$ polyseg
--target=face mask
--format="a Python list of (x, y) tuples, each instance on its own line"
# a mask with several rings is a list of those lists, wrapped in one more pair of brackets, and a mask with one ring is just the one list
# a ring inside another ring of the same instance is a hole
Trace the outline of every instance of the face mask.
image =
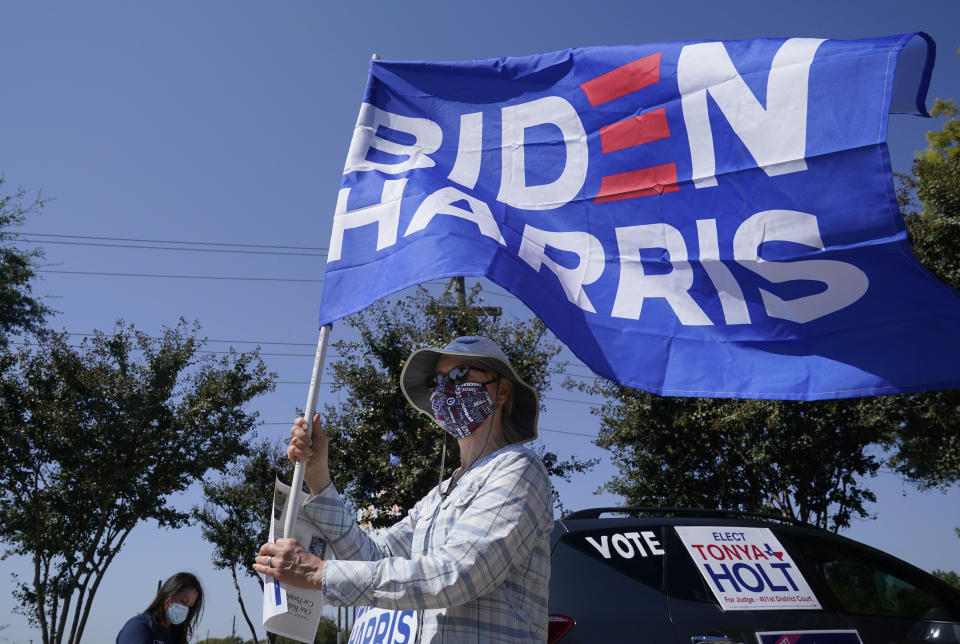
[(484, 384), (476, 382), (466, 382), (458, 384), (438, 384), (430, 398), (434, 416), (446, 432), (458, 439), (468, 436), (483, 424), (493, 411), (493, 404)]
[(174, 625), (179, 625), (185, 621), (189, 612), (189, 608), (183, 605), (176, 603), (172, 603), (167, 610), (167, 617), (170, 623)]

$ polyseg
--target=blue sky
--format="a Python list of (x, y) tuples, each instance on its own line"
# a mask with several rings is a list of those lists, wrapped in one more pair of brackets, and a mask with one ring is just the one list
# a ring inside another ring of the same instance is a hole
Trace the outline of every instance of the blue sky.
[[(316, 337), (316, 312), (325, 260), (319, 250), (303, 255), (267, 255), (65, 245), (52, 241), (85, 241), (61, 235), (322, 248), (327, 245), (340, 175), (373, 52), (387, 59), (461, 59), (519, 55), (580, 46), (683, 40), (808, 36), (847, 39), (924, 30), (935, 38), (939, 52), (929, 97), (959, 98), (960, 2), (697, 2), (537, 1), (360, 3), (215, 1), (36, 3), (6, 1), (0, 2), (0, 92), (0, 168), (9, 183), (54, 199), (22, 229), (45, 243), (48, 265), (46, 271), (37, 287), (60, 312), (53, 325), (78, 334), (109, 328), (120, 318), (152, 334), (182, 317), (199, 320), (214, 349), (264, 347), (265, 356), (284, 384), (254, 404), (265, 423), (259, 435), (282, 437), (294, 408), (303, 405)], [(209, 547), (194, 528), (167, 532), (147, 523), (137, 528), (109, 571), (91, 615), (85, 642), (111, 642), (123, 622), (148, 604), (157, 580), (183, 568), (199, 574), (208, 592), (208, 606), (199, 635), (227, 636), (236, 614), (238, 635), (247, 636), (228, 575), (213, 570)], [(887, 472), (876, 479), (876, 520), (859, 522), (847, 535), (890, 551), (926, 569), (960, 569), (960, 544), (951, 527), (960, 524), (960, 493), (919, 493)], [(562, 455), (604, 456), (585, 435), (595, 434), (598, 425), (578, 395), (554, 388), (542, 419), (544, 441)], [(918, 117), (892, 117), (889, 144), (895, 170), (905, 171), (934, 123)], [(29, 573), (26, 560), (4, 560), (0, 596), (0, 641), (25, 642), (39, 638), (12, 609), (8, 572)], [(616, 498), (591, 494), (611, 473), (608, 464), (559, 488), (567, 508), (616, 503)], [(487, 282), (490, 303), (524, 316), (524, 307)], [(260, 614), (255, 582), (247, 579), (244, 594), (255, 614)], [(176, 501), (185, 508), (200, 500), (193, 490)], [(334, 340), (345, 336), (342, 325), (334, 327)], [(325, 387), (320, 403), (335, 400)], [(255, 279), (204, 279), (211, 276)]]

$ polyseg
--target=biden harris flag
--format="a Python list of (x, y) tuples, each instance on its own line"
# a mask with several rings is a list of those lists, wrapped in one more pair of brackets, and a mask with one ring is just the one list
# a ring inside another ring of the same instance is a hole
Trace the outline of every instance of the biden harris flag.
[(410, 285), (448, 276), (484, 276), (520, 298), (592, 371), (622, 384), (663, 395), (797, 399), (839, 398), (960, 386), (960, 297), (936, 279), (913, 257), (896, 201), (886, 139), (889, 112), (923, 114), (935, 46), (924, 33), (854, 41), (803, 38), (676, 43), (572, 49), (540, 55), (457, 62), (398, 62), (373, 60), (336, 205), (320, 312), (322, 326)]

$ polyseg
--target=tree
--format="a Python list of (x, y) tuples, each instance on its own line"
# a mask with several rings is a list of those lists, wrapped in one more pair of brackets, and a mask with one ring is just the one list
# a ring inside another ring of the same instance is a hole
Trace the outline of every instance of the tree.
[[(932, 116), (948, 117), (943, 127), (927, 134), (928, 146), (914, 161), (912, 175), (899, 175), (898, 197), (904, 212), (913, 250), (918, 259), (941, 280), (955, 289), (960, 289), (960, 122), (955, 102), (938, 100), (931, 112)], [(897, 450), (891, 462), (899, 473), (925, 487), (945, 487), (960, 480), (960, 389), (897, 396), (895, 408), (897, 427), (890, 442)]]
[[(0, 193), (0, 345), (5, 344), (7, 335), (25, 331), (37, 332), (52, 311), (32, 294), (31, 281), (36, 277), (35, 261), (43, 256), (41, 250), (24, 251), (8, 244), (19, 236), (8, 229), (21, 225), (28, 215), (37, 213), (45, 205), (39, 196), (31, 202), (24, 202), (25, 194), (21, 189), (12, 194)], [(6, 179), (0, 174), (0, 190)]]
[(864, 505), (876, 498), (860, 481), (876, 472), (881, 462), (865, 448), (878, 441), (884, 425), (857, 402), (848, 400), (803, 403), (781, 401), (664, 397), (620, 386), (606, 380), (585, 388), (608, 399), (595, 413), (600, 417), (601, 429), (597, 444), (610, 450), (619, 474), (603, 485), (606, 490), (623, 496), (630, 505), (669, 507), (695, 507), (772, 513), (836, 530), (849, 525), (851, 517), (868, 515)]
[(160, 526), (177, 528), (190, 518), (167, 502), (170, 495), (184, 490), (210, 470), (222, 471), (246, 449), (243, 438), (256, 423), (257, 414), (243, 409), (248, 400), (273, 388), (272, 378), (256, 353), (201, 357), (197, 326), (181, 322), (155, 340), (120, 322), (111, 334), (97, 332), (78, 347), (69, 346), (66, 334), (45, 333), (15, 353), (3, 353), (0, 369), (0, 507), (0, 539), (11, 547), (3, 556), (24, 555), (33, 561), (33, 579), (16, 581), (15, 593), (22, 611), (41, 632), (44, 643), (80, 642), (95, 594), (107, 570), (133, 528), (142, 521), (155, 520)]
[[(631, 504), (676, 505), (772, 512), (836, 529), (849, 525), (851, 518), (868, 515), (865, 505), (874, 498), (863, 482), (884, 463), (883, 448), (891, 451), (889, 463), (906, 478), (924, 487), (945, 486), (960, 480), (960, 389), (840, 401), (807, 402), (664, 398), (603, 382), (584, 388), (609, 397), (606, 403), (594, 412), (600, 416), (602, 428), (598, 445), (612, 449), (621, 473), (605, 484), (606, 489), (624, 495)], [(931, 115), (949, 117), (943, 128), (928, 134), (929, 147), (917, 156), (912, 175), (899, 175), (898, 195), (915, 254), (937, 277), (954, 288), (960, 288), (960, 124), (955, 103), (938, 100)]]
[[(935, 576), (959, 589), (960, 589), (960, 576), (956, 571), (933, 570), (932, 573)], [(957, 536), (960, 537), (960, 526), (954, 529)]]
[[(313, 644), (338, 644), (339, 641), (337, 636), (338, 632), (337, 623), (333, 620), (325, 616), (321, 617), (317, 632), (314, 638)], [(281, 636), (277, 636), (274, 644), (299, 644), (297, 641)], [(349, 629), (345, 634), (344, 642), (348, 641), (350, 633)]]
[[(540, 321), (508, 321), (485, 315), (479, 304), (479, 284), (469, 294), (464, 305), (455, 307), (449, 297), (433, 298), (424, 289), (391, 305), (381, 301), (345, 320), (358, 335), (358, 340), (334, 342), (339, 358), (331, 364), (333, 390), (343, 397), (339, 405), (326, 405), (322, 424), (330, 436), (330, 461), (333, 480), (365, 520), (375, 527), (391, 525), (439, 482), (441, 454), (445, 439), (447, 443), (446, 477), (459, 461), (456, 441), (446, 440), (444, 432), (405, 400), (399, 386), (401, 369), (407, 357), (416, 349), (427, 346), (442, 346), (459, 335), (485, 335), (498, 342), (521, 377), (540, 392), (548, 387), (552, 360), (560, 350)], [(568, 476), (591, 465), (576, 458), (564, 461), (541, 449), (541, 454), (553, 475)]]
[(252, 632), (254, 644), (260, 644), (255, 629), (243, 601), (238, 578), (238, 569), (256, 580), (262, 592), (263, 581), (250, 565), (252, 553), (256, 553), (261, 545), (269, 540), (269, 518), (273, 503), (274, 482), (279, 473), (290, 467), (284, 451), (271, 441), (262, 441), (252, 447), (249, 454), (245, 456), (228, 471), (227, 475), (216, 481), (204, 482), (204, 506), (193, 508), (192, 515), (200, 524), (203, 537), (214, 546), (213, 562), (216, 568), (230, 570), (243, 616)]

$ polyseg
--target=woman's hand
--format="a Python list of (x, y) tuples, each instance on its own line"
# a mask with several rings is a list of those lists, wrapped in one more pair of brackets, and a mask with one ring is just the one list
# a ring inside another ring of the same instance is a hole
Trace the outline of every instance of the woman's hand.
[(307, 435), (307, 421), (303, 418), (297, 418), (291, 430), (291, 441), (287, 448), (287, 455), (294, 466), (298, 460), (305, 461), (304, 480), (307, 484), (312, 494), (318, 494), (331, 483), (328, 464), (328, 451), (329, 439), (321, 427), (320, 422), (320, 415), (316, 414), (313, 419), (313, 428), (312, 437)]
[(283, 538), (273, 542), (269, 542), (262, 545), (256, 558), (253, 567), (256, 571), (274, 578), (284, 584), (295, 587), (318, 590), (322, 588), (322, 582), (324, 561), (303, 548), (295, 539)]

